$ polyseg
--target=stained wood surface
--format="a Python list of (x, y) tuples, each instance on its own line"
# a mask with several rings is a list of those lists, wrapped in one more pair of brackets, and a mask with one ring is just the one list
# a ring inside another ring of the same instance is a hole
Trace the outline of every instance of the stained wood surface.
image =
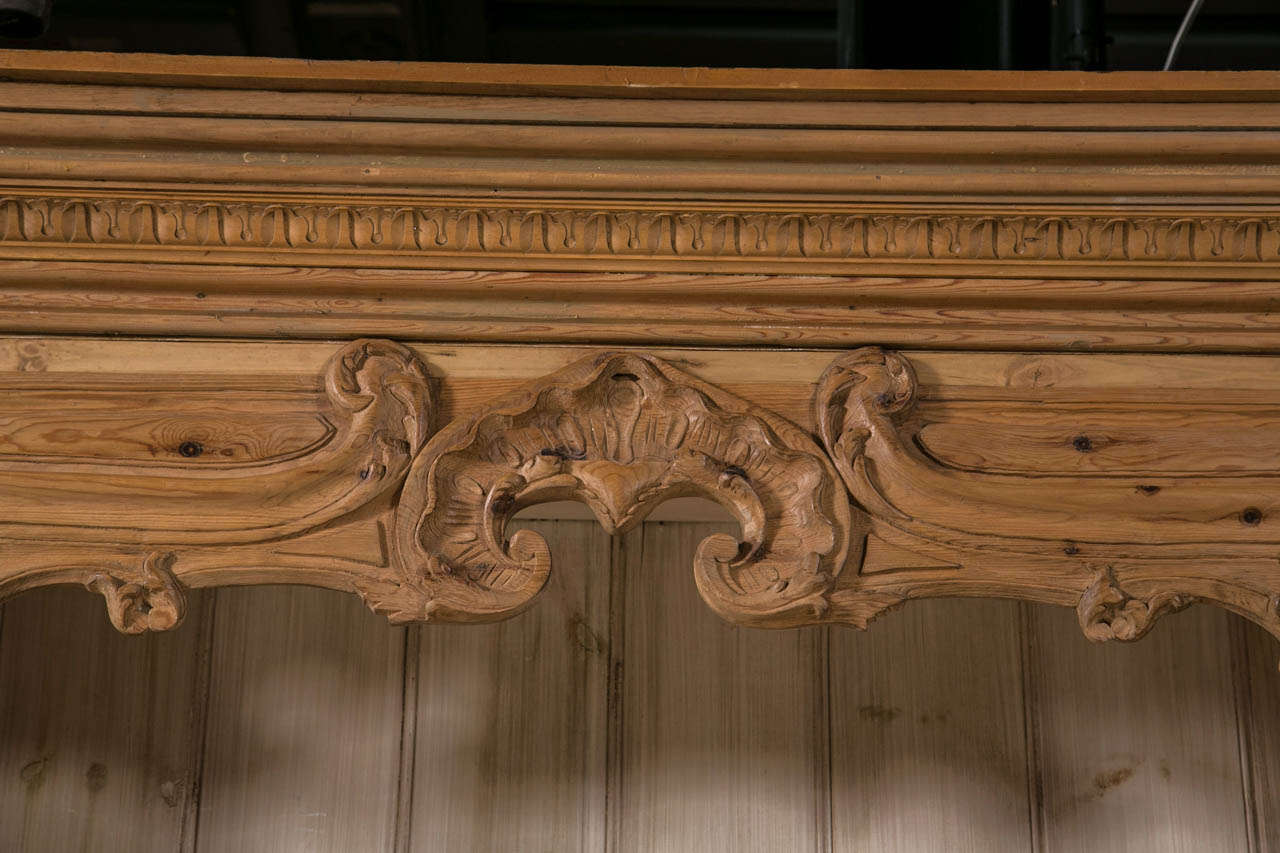
[(821, 628), (769, 633), (730, 626), (714, 617), (699, 598), (686, 566), (699, 542), (714, 533), (735, 531), (731, 524), (650, 524), (630, 535), (624, 553), (619, 661), (621, 676), (619, 780), (614, 846), (615, 851), (686, 850), (720, 851), (817, 849), (827, 833), (826, 750), (823, 635)]
[(926, 601), (880, 618), (867, 633), (835, 628), (831, 636), (830, 685), (833, 851), (907, 851), (940, 850), (1024, 851), (1032, 849), (1018, 605), (1007, 601), (953, 601)]
[(393, 843), (398, 792), (405, 633), (368, 612), (358, 600), (330, 591), (290, 587), (218, 590), (196, 851), (275, 850), (388, 850)]
[(1075, 627), (1069, 611), (1037, 606), (1031, 609), (1028, 664), (1029, 706), (1036, 742), (1039, 822), (1045, 851), (1193, 851), (1249, 849), (1247, 815), (1233, 679), (1228, 616), (1202, 607), (1167, 618), (1144, 642), (1119, 647), (1090, 644), (1068, 629)]
[(536, 530), (552, 543), (557, 568), (533, 608), (509, 621), (489, 626), (423, 626), (418, 632), (416, 747), (413, 753), (412, 826), (405, 849), (416, 851), (498, 850), (591, 851), (604, 849), (606, 802), (606, 716), (609, 645), (610, 540), (595, 521), (526, 522), (518, 526)]
[(40, 590), (4, 605), (0, 625), (0, 849), (28, 853), (72, 851), (175, 851), (186, 848), (194, 838), (196, 801), (202, 752), (203, 685), (208, 664), (207, 650), (202, 647), (211, 595), (193, 595), (186, 624), (164, 635), (122, 636), (106, 620), (97, 597), (76, 589)]

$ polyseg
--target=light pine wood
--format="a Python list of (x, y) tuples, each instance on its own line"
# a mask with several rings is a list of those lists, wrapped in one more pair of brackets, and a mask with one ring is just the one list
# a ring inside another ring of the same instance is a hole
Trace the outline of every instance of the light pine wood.
[(324, 590), (280, 587), (219, 591), (215, 617), (204, 768), (201, 789), (197, 853), (258, 849), (389, 850), (394, 838), (400, 752), (404, 630), (389, 627), (354, 599)]
[(630, 535), (624, 550), (621, 647), (614, 655), (619, 660), (621, 736), (613, 851), (685, 850), (732, 851), (815, 850), (827, 835), (826, 740), (822, 676), (825, 667), (823, 634), (820, 629), (762, 632), (727, 626), (703, 607), (685, 567), (697, 544), (709, 536), (734, 530), (730, 524), (648, 523)]
[[(90, 750), (153, 731), (162, 751), (203, 742), (203, 768), (131, 770), (119, 797), (135, 804), (153, 778), (188, 778), (177, 842), (208, 851), (251, 849), (814, 849), (965, 844), (979, 849), (1264, 849), (1273, 842), (1272, 702), (1254, 639), (1199, 609), (1137, 652), (1090, 649), (1077, 638), (1137, 640), (1163, 616), (1201, 601), (1243, 614), (1279, 636), (1280, 402), (1280, 173), (1274, 167), (1280, 74), (1120, 75), (654, 69), (314, 63), (267, 60), (1, 52), (0, 87), (0, 597), (58, 582), (88, 586), (121, 632), (172, 629), (190, 612), (213, 644), (208, 697), (199, 676), (173, 698), (122, 656), (64, 687), (38, 681), (49, 650), (0, 636), (17, 755), (85, 701), (64, 692), (116, 681), (135, 688), (72, 750), (100, 800), (116, 777)], [(97, 844), (48, 816), (83, 799), (58, 756), (13, 759), (20, 782), (41, 781), (20, 821), (67, 843)], [(198, 587), (304, 582), (355, 595), (395, 622), (522, 620), (469, 635), (389, 629), (337, 593), (291, 589), (218, 592), (212, 624), (187, 602)], [(914, 598), (993, 597), (1074, 606), (1076, 619), (1000, 602), (942, 605), (897, 617), (882, 640), (831, 636), (830, 622), (860, 626)], [(584, 501), (603, 529), (551, 526), (565, 545), (555, 571), (545, 541), (507, 522), (530, 504)], [(639, 526), (665, 497), (715, 499), (737, 526)], [(156, 722), (159, 698), (193, 710), (181, 733)], [(15, 623), (43, 641), (78, 610)], [(46, 643), (61, 655), (93, 656), (84, 635)], [(726, 626), (712, 614), (743, 625), (821, 626), (766, 635)], [(34, 724), (17, 713), (27, 691), (40, 712)], [(959, 783), (994, 763), (975, 792)], [(1031, 621), (1020, 641), (1012, 613)]]
[(202, 690), (208, 662), (203, 643), (210, 594), (193, 596), (187, 624), (167, 634), (125, 638), (110, 627), (94, 597), (76, 589), (50, 589), (7, 603), (0, 614), (0, 813), (0, 850), (30, 853), (49, 851), (177, 851), (193, 841), (202, 746), (202, 717), (207, 709)]
[[(205, 814), (181, 836), (200, 850), (255, 843), (227, 831), (226, 809), (249, 808), (246, 829), (281, 846), (334, 843), (283, 807), (319, 799), (364, 803), (372, 796), (331, 782), (352, 773), (352, 746), (384, 740), (373, 786), (391, 798), (397, 780), (406, 780), (400, 850), (506, 849), (602, 850), (608, 819), (616, 849), (685, 849), (678, 840), (726, 833), (738, 850), (823, 849), (828, 771), (832, 850), (1032, 849), (1032, 817), (1044, 823), (1037, 837), (1045, 850), (1235, 849), (1250, 817), (1265, 851), (1275, 846), (1269, 746), (1274, 740), (1274, 647), (1260, 628), (1240, 637), (1243, 668), (1216, 666), (1224, 641), (1215, 625), (1178, 629), (1202, 609), (1177, 617), (1137, 647), (1106, 650), (1084, 644), (1066, 613), (1032, 610), (1032, 635), (1020, 636), (1016, 606), (1006, 602), (927, 602), (883, 618), (870, 633), (836, 630), (831, 634), (829, 759), (820, 721), (804, 732), (791, 700), (777, 700), (766, 686), (779, 680), (826, 711), (821, 670), (806, 689), (793, 649), (803, 631), (759, 632), (723, 627), (698, 606), (687, 575), (673, 573), (698, 540), (728, 524), (647, 524), (650, 557), (643, 556), (646, 530), (632, 532), (624, 563), (594, 521), (541, 521), (532, 525), (565, 555), (566, 572), (554, 574), (539, 606), (500, 626), (423, 628), (412, 724), (399, 728), (400, 682), (395, 677), (359, 688), (385, 705), (387, 731), (404, 732), (417, 747), (399, 753), (382, 731), (354, 736), (349, 718), (316, 693), (359, 673), (349, 662), (368, 664), (370, 636), (352, 638), (350, 623), (372, 622), (373, 635), (394, 633), (341, 597), (314, 590), (261, 588), (217, 593), (242, 599), (239, 629), (222, 626), (213, 668), (225, 674), (228, 654), (252, 654), (258, 673), (297, 658), (280, 646), (326, 647), (339, 669), (303, 678), (281, 674), (299, 690), (272, 703), (275, 739), (296, 751), (243, 755), (243, 732), (261, 729), (266, 709), (250, 698), (231, 735), (199, 736), (201, 707), (216, 715), (231, 702), (224, 690), (194, 705), (194, 717), (167, 730), (190, 751), (190, 767), (206, 764)], [(186, 650), (199, 616), (172, 633), (141, 639), (119, 638), (75, 589), (36, 592), (5, 607), (23, 621), (0, 628), (0, 679), (42, 686), (4, 694), (4, 718), (58, 727), (63, 734), (49, 767), (91, 765), (104, 742), (102, 708), (137, 703), (142, 695), (114, 676), (124, 665), (154, 673), (148, 644), (170, 659)], [(80, 849), (107, 814), (128, 814), (134, 829), (167, 851), (178, 827), (158, 831), (154, 820), (173, 819), (174, 807), (150, 804), (90, 809), (90, 825), (60, 819), (86, 796), (101, 804), (117, 775), (95, 796), (77, 771), (65, 786), (36, 789), (55, 816), (24, 849)], [(34, 696), (75, 679), (50, 679), (29, 663), (60, 644), (49, 632), (74, 628), (77, 619), (98, 627), (67, 660), (104, 675), (92, 702), (66, 702), (45, 723)], [(633, 597), (686, 584), (686, 602), (656, 601), (663, 636), (622, 637), (630, 611), (619, 597), (612, 624), (607, 613), (610, 563)], [(1252, 796), (1213, 768), (1232, 764), (1233, 684), (1246, 726)], [(625, 663), (666, 651), (656, 678), (618, 691), (612, 725), (605, 726), (607, 654), (616, 657), (615, 689), (636, 676)], [(721, 641), (707, 643), (699, 626), (729, 636), (732, 649), (757, 636), (776, 647), (732, 664)], [(272, 639), (251, 630), (252, 601), (286, 614), (289, 628)], [(740, 814), (768, 802), (766, 794), (786, 803), (765, 811), (792, 831), (784, 839)], [(123, 762), (144, 778), (161, 778), (167, 760), (153, 749)], [(0, 813), (31, 814), (25, 783), (0, 789)], [(1020, 647), (1028, 640), (1029, 720), (1022, 719)], [(1143, 750), (1175, 756), (1171, 763), (1139, 761), (1130, 777), (1122, 760)], [(676, 727), (690, 724), (696, 744), (655, 723), (650, 707)], [(743, 672), (744, 688), (696, 671)], [(287, 769), (316, 742), (306, 777)], [(809, 772), (818, 809), (799, 804)], [(812, 836), (796, 825), (798, 813), (816, 818)], [(1149, 645), (1155, 647), (1130, 670), (1124, 660)], [(333, 818), (367, 826), (369, 811)], [(660, 752), (635, 766), (637, 744)], [(671, 647), (691, 644), (704, 656), (678, 655)], [(665, 564), (673, 584), (652, 587)], [(138, 726), (155, 719), (153, 712), (128, 716)], [(1028, 759), (1023, 742), (1029, 730), (1037, 751)], [(763, 691), (764, 701), (726, 700)], [(251, 634), (227, 648), (227, 633)], [(812, 755), (794, 746), (810, 736)], [(4, 727), (3, 744), (20, 735)], [(726, 813), (704, 810), (704, 798)], [(607, 747), (606, 727), (619, 739)]]
[(1029, 707), (1036, 737), (1039, 818), (1045, 851), (1163, 851), (1249, 850), (1230, 646), (1229, 617), (1204, 607), (1168, 619), (1147, 641), (1130, 646), (1102, 648), (1072, 635), (1069, 615), (1051, 608), (1031, 608), (1029, 667)]
[(1018, 605), (1012, 602), (988, 601), (971, 603), (932, 601), (885, 617), (867, 633), (833, 628), (831, 637), (830, 688), (833, 851), (902, 851), (943, 850), (1030, 851), (1031, 836)]
[(405, 851), (505, 850), (540, 851), (603, 851), (606, 807), (606, 715), (609, 644), (610, 539), (594, 521), (517, 522), (520, 527), (535, 530), (556, 548), (559, 569), (532, 609), (507, 622), (490, 626), (423, 626), (419, 636), (411, 829)]

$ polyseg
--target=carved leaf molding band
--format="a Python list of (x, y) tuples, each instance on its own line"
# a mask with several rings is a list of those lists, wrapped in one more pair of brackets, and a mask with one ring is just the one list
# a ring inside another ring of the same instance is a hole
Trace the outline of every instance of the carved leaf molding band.
[(454, 204), (243, 202), (191, 198), (81, 197), (6, 194), (0, 197), (0, 244), (36, 244), (210, 248), (442, 255), (503, 254), (656, 258), (987, 261), (1280, 263), (1280, 217), (1253, 213), (1189, 215), (1114, 213), (937, 213), (880, 211), (791, 212), (688, 209), (610, 209), (586, 207), (497, 207)]

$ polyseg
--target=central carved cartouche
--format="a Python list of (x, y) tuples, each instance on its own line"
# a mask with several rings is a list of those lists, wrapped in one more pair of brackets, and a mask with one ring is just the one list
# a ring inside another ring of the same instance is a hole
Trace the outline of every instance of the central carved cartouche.
[(546, 542), (528, 530), (504, 538), (507, 521), (522, 507), (550, 500), (572, 499), (586, 503), (609, 533), (626, 531), (667, 498), (700, 495), (722, 504), (742, 525), (742, 541), (723, 535), (709, 537), (698, 549), (694, 569), (698, 586), (710, 606), (727, 619), (748, 624), (785, 624), (802, 612), (812, 619), (825, 613), (828, 594), (846, 559), (850, 540), (848, 503), (833, 469), (811, 439), (790, 423), (649, 356), (605, 353), (578, 362), (492, 404), (465, 421), (455, 422), (436, 435), (413, 463), (396, 515), (395, 549), (404, 580), (394, 589), (365, 592), (374, 606), (396, 619), (490, 620), (506, 617), (525, 607), (544, 584), (551, 566)]

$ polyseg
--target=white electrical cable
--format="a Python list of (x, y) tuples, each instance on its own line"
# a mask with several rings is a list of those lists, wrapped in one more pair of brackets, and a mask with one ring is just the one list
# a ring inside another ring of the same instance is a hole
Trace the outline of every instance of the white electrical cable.
[(1167, 71), (1171, 70), (1188, 32), (1203, 4), (1203, 0), (1192, 0), (1170, 47), (1162, 70)]

